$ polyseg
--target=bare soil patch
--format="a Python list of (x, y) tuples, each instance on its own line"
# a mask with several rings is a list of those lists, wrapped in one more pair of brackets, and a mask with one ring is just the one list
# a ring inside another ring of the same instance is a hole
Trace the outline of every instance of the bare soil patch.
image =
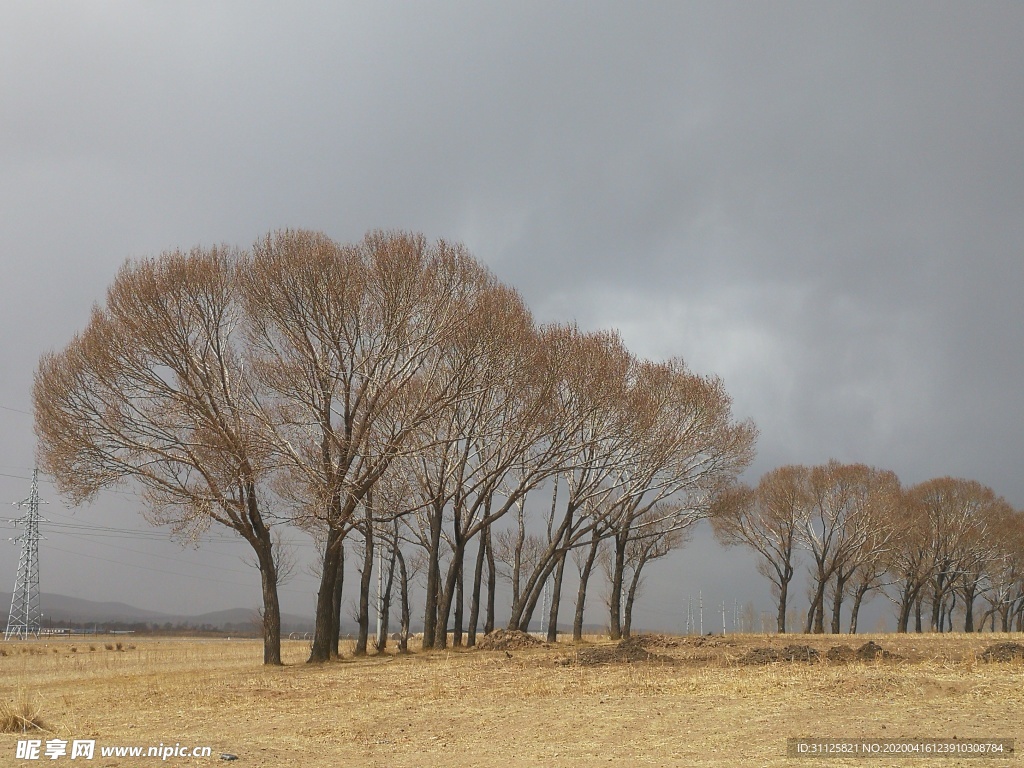
[(558, 659), (556, 663), (562, 665), (594, 666), (620, 664), (632, 664), (642, 662), (654, 662), (664, 664), (675, 664), (677, 660), (669, 656), (651, 652), (646, 647), (649, 642), (653, 642), (649, 636), (637, 636), (621, 640), (617, 644), (591, 647), (579, 650), (576, 654)]
[(847, 645), (838, 645), (832, 647), (826, 652), (825, 657), (829, 662), (848, 662), (856, 659), (856, 651), (851, 647)]
[(856, 649), (846, 645), (839, 645), (831, 647), (823, 654), (817, 649), (809, 645), (790, 644), (780, 649), (770, 646), (752, 648), (746, 655), (738, 659), (738, 663), (751, 665), (784, 662), (817, 662), (823, 659), (831, 662), (873, 661), (883, 659), (892, 660), (901, 658), (871, 640)]
[(870, 661), (882, 659), (897, 659), (901, 657), (883, 648), (872, 641), (869, 641), (857, 649), (855, 655), (856, 659), (860, 661)]
[(977, 657), (984, 662), (1009, 662), (1024, 659), (1024, 645), (1014, 642), (1005, 642), (988, 647)]
[(807, 645), (799, 645), (791, 644), (780, 649), (769, 647), (752, 648), (744, 657), (739, 659), (739, 663), (748, 665), (765, 664), (777, 662), (815, 662), (821, 657), (817, 650)]
[(526, 648), (534, 648), (544, 646), (543, 642), (529, 634), (518, 630), (497, 629), (477, 640), (475, 647), (480, 650), (520, 650)]
[[(685, 638), (663, 634), (651, 633), (643, 633), (645, 634), (634, 635), (631, 639), (640, 644), (643, 648), (648, 649), (656, 648), (661, 649), (673, 649), (682, 647), (687, 644)], [(704, 638), (698, 638), (699, 641)]]

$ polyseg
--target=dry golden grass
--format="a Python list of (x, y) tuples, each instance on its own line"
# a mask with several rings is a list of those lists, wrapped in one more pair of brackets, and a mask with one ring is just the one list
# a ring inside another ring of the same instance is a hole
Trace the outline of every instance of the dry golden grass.
[[(585, 666), (574, 662), (577, 650), (569, 643), (518, 651), (456, 651), (350, 659), (315, 667), (305, 665), (306, 642), (284, 642), (285, 667), (262, 668), (260, 643), (255, 641), (136, 638), (123, 651), (89, 650), (82, 640), (0, 644), (0, 702), (14, 707), (25, 693), (57, 738), (95, 738), (98, 745), (192, 744), (239, 755), (239, 766), (423, 766), (756, 765), (761, 766), (824, 765), (823, 760), (785, 758), (786, 737), (873, 738), (923, 737), (1014, 738), (1024, 746), (1024, 663), (982, 664), (975, 655), (989, 645), (1021, 636), (987, 635), (729, 637), (677, 639), (651, 648), (675, 662)], [(751, 647), (807, 644), (823, 651), (839, 642), (858, 646), (869, 638), (905, 658), (895, 661), (747, 666), (736, 663)], [(103, 761), (104, 766), (215, 764), (210, 760), (166, 761), (124, 758)], [(0, 765), (14, 765), (15, 735), (0, 735)], [(870, 759), (870, 766), (921, 765), (921, 759)], [(1010, 765), (1012, 759), (959, 761), (969, 765)], [(956, 765), (956, 760), (931, 759), (925, 764)]]
[(27, 691), (21, 690), (10, 700), (0, 701), (0, 733), (13, 733), (24, 734), (30, 732), (36, 734), (41, 731), (47, 731), (48, 727), (40, 715), (38, 706), (34, 704)]

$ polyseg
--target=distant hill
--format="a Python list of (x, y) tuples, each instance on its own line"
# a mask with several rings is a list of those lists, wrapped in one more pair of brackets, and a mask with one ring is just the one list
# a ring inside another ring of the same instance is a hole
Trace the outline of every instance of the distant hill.
[[(146, 624), (149, 628), (162, 629), (204, 628), (227, 631), (257, 631), (258, 609), (237, 608), (195, 615), (176, 615), (140, 608), (120, 602), (99, 602), (50, 593), (41, 593), (40, 600), (44, 626), (86, 625), (123, 625)], [(313, 631), (312, 619), (283, 613), (282, 618), (282, 633)], [(6, 615), (11, 603), (11, 593), (0, 593), (0, 611), (4, 612), (0, 620), (6, 627)]]
[[(98, 627), (102, 629), (128, 629), (143, 623), (148, 630), (180, 631), (189, 629), (208, 630), (254, 634), (258, 632), (258, 612), (256, 608), (236, 608), (196, 615), (176, 615), (140, 608), (122, 602), (101, 602), (43, 592), (40, 599), (44, 627)], [(282, 634), (313, 632), (313, 618), (282, 614)], [(11, 594), (0, 592), (0, 633), (6, 625), (7, 614), (11, 603)], [(604, 625), (584, 624), (583, 634), (603, 634), (608, 631)], [(557, 628), (560, 634), (572, 633), (572, 625), (560, 621)], [(342, 634), (355, 634), (355, 627), (342, 624)], [(422, 624), (414, 622), (411, 632), (422, 632)], [(534, 621), (531, 628), (535, 633), (540, 631), (540, 621)], [(499, 617), (496, 626), (506, 626), (507, 618)], [(397, 631), (397, 622), (391, 621), (391, 632)], [(638, 633), (645, 630), (633, 629)]]

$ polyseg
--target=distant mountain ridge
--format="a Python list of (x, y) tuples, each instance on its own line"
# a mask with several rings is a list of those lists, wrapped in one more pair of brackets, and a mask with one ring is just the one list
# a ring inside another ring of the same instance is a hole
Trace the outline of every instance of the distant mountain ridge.
[[(122, 602), (101, 602), (43, 592), (40, 596), (40, 604), (43, 614), (43, 626), (59, 626), (70, 623), (83, 625), (94, 624), (132, 624), (143, 623), (161, 628), (168, 624), (175, 628), (182, 626), (197, 628), (207, 627), (226, 630), (257, 629), (259, 620), (257, 609), (236, 608), (194, 615), (169, 614), (136, 607)], [(312, 631), (313, 620), (289, 614), (282, 614), (282, 633)], [(11, 603), (11, 593), (0, 593), (0, 608), (6, 616)], [(2, 624), (6, 626), (5, 616)]]

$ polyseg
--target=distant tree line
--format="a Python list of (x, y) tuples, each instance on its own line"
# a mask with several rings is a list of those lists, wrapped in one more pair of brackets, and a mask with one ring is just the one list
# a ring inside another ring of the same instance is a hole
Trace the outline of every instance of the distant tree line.
[[(660, 363), (636, 358), (613, 332), (583, 333), (573, 325), (537, 325), (517, 292), (501, 283), (461, 246), (402, 232), (371, 232), (359, 243), (342, 245), (315, 231), (270, 232), (249, 250), (221, 247), (170, 252), (125, 264), (83, 330), (63, 350), (43, 355), (35, 378), (34, 401), (41, 464), (72, 503), (88, 501), (103, 489), (130, 482), (142, 492), (149, 521), (169, 525), (180, 538), (197, 537), (213, 523), (228, 527), (250, 544), (263, 582), (264, 663), (280, 664), (279, 581), (290, 565), (277, 532), (282, 525), (298, 526), (315, 536), (321, 552), (310, 662), (337, 656), (347, 539), (359, 563), (356, 653), (367, 652), (374, 552), (382, 553), (387, 617), (393, 594), (400, 610), (403, 648), (409, 634), (411, 582), (424, 580), (424, 648), (468, 644), (495, 626), (498, 578), (510, 583), (509, 628), (527, 629), (550, 583), (549, 640), (557, 625), (568, 559), (578, 571), (573, 634), (581, 635), (588, 585), (602, 550), (609, 581), (609, 624), (613, 638), (627, 634), (644, 566), (682, 544), (690, 525), (707, 516), (752, 458), (755, 428), (736, 419), (720, 379), (693, 374), (678, 358)], [(823, 554), (825, 582), (836, 577), (832, 551)]]
[(784, 634), (798, 557), (804, 556), (809, 567), (810, 601), (804, 633), (840, 632), (843, 606), (849, 604), (849, 633), (856, 633), (860, 608), (872, 594), (882, 593), (895, 604), (898, 632), (930, 630), (934, 632), (953, 631), (954, 611), (959, 611), (964, 632), (979, 631), (987, 624), (1002, 631), (1024, 630), (1024, 515), (977, 481), (942, 476), (904, 489), (894, 473), (858, 464), (843, 464), (833, 461), (821, 466), (783, 466), (765, 474), (756, 486), (737, 485), (718, 496), (711, 520), (718, 539), (728, 545), (743, 545), (758, 553), (758, 570), (770, 580), (778, 600), (777, 630)]

